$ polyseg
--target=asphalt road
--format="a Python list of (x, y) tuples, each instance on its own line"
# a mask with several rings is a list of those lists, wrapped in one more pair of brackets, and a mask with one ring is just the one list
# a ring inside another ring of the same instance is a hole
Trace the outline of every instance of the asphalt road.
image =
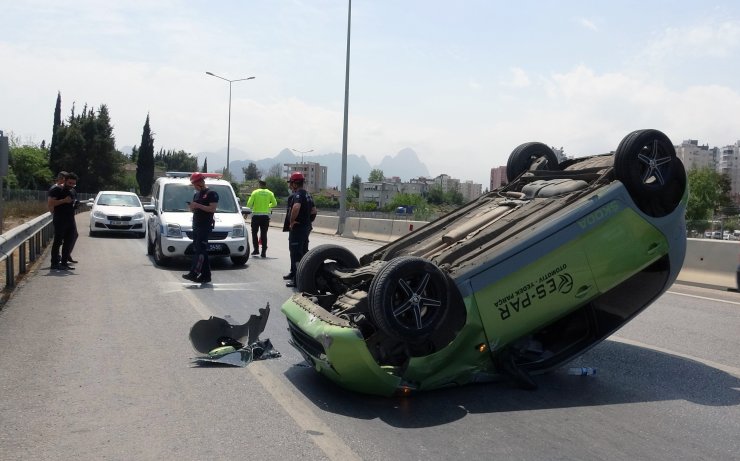
[[(574, 361), (572, 365), (598, 367), (596, 377), (569, 376), (564, 369), (537, 378), (538, 391), (521, 391), (506, 383), (484, 384), (431, 392), (404, 399), (390, 399), (353, 394), (335, 386), (309, 368), (290, 344), (280, 305), (292, 292), (280, 278), (288, 269), (287, 235), (271, 228), (268, 259), (251, 257), (246, 267), (234, 268), (228, 259), (214, 262), (213, 286), (198, 288), (180, 279), (189, 263), (159, 269), (147, 255), (144, 239), (113, 237), (90, 238), (82, 231), (74, 256), (81, 261), (73, 273), (50, 272), (48, 254), (0, 312), (0, 460), (198, 460), (225, 459), (443, 460), (454, 459), (591, 460), (740, 460), (740, 294), (678, 284), (613, 337)], [(243, 322), (269, 302), (272, 310), (263, 338), (270, 338), (283, 357), (249, 364), (246, 368), (193, 368), (188, 332), (194, 321), (214, 315)], [(310, 244), (341, 243), (360, 256), (378, 244), (313, 234)], [(80, 229), (86, 229), (87, 213), (77, 216)]]

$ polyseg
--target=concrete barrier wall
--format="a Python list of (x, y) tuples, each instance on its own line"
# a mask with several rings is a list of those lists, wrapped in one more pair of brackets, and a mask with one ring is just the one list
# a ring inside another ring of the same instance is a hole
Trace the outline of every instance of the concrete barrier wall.
[(678, 276), (678, 281), (711, 285), (726, 288), (736, 289), (736, 273), (738, 265), (738, 259), (740, 252), (740, 241), (730, 241), (703, 239), (687, 239), (687, 252), (683, 267)]
[[(390, 220), (370, 218), (348, 217), (345, 223), (345, 237), (359, 238), (387, 243), (424, 226), (428, 223), (424, 221)], [(313, 232), (328, 234), (335, 234), (337, 230), (338, 226), (339, 217), (334, 215), (318, 215), (313, 223)], [(285, 215), (284, 211), (273, 211), (271, 218), (271, 227), (277, 227), (282, 229)]]
[[(740, 252), (740, 242), (704, 239), (687, 239), (687, 251), (685, 261), (677, 280), (683, 282), (710, 285), (722, 288), (737, 289), (736, 276)], [(421, 221), (391, 220), (350, 217), (345, 224), (345, 236), (359, 238), (387, 243), (407, 234), (424, 226), (428, 222)], [(339, 216), (327, 215), (319, 215), (313, 224), (315, 232), (332, 235), (336, 233)], [(282, 228), (285, 214), (284, 210), (280, 212), (275, 211), (272, 215), (271, 226)]]

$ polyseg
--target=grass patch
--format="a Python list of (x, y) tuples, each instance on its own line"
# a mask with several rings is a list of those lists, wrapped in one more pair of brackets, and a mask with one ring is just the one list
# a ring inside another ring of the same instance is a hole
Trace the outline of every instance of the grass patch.
[(3, 214), (4, 218), (34, 218), (47, 212), (48, 210), (46, 202), (21, 200), (12, 200), (3, 202)]

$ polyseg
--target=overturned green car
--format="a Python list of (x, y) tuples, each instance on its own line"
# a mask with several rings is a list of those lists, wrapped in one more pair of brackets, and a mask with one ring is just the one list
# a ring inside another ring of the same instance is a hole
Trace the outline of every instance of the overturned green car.
[(684, 215), (688, 194), (686, 173), (668, 136), (657, 130), (638, 130), (627, 135), (613, 153), (559, 161), (545, 143), (525, 143), (513, 150), (507, 164), (508, 184), (485, 195), (399, 239), (357, 259), (349, 250), (333, 244), (314, 247), (300, 262), (297, 274), (298, 292), (282, 305), (293, 344), (316, 370), (342, 386), (358, 392), (381, 395), (404, 395), (417, 391), (509, 378), (525, 389), (537, 386), (531, 376), (557, 368), (605, 339), (654, 301), (675, 281), (684, 260), (686, 244)]

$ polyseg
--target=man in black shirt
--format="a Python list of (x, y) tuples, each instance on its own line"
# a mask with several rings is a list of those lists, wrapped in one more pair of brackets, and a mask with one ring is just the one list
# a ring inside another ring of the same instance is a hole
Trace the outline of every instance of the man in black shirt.
[[(57, 176), (56, 184), (52, 185), (47, 195), (47, 199), (51, 196), (51, 192), (56, 189), (59, 188), (63, 189), (66, 181), (66, 177), (69, 173), (65, 171), (60, 171)], [(68, 262), (77, 263), (77, 262), (72, 256), (72, 252), (79, 235), (77, 229), (76, 222), (73, 218), (72, 222), (74, 226), (74, 234), (70, 241), (69, 250)], [(73, 200), (73, 209), (77, 209), (79, 205), (79, 201), (77, 199), (76, 191), (74, 188), (69, 190)], [(51, 206), (47, 200), (48, 211), (52, 214), (54, 213), (54, 207)]]
[(304, 175), (299, 172), (293, 172), (288, 181), (290, 187), (293, 192), (288, 201), (283, 231), (289, 231), (290, 272), (282, 278), (288, 280), (285, 286), (292, 287), (296, 287), (296, 278), (297, 264), (308, 251), (309, 235), (312, 229), (311, 223), (315, 218), (317, 211), (311, 196), (304, 188)]
[(185, 279), (203, 284), (211, 283), (211, 273), (208, 255), (208, 237), (214, 225), (214, 215), (216, 211), (219, 199), (218, 193), (207, 188), (205, 182), (205, 176), (201, 173), (196, 172), (191, 175), (190, 180), (196, 191), (193, 198), (192, 202), (188, 202), (189, 209), (193, 212), (193, 248), (194, 252), (190, 272), (181, 276)]
[[(52, 245), (51, 264), (52, 270), (72, 270), (75, 268), (69, 265), (71, 248), (74, 243), (76, 231), (74, 208), (75, 197), (72, 191), (76, 185), (78, 179), (76, 174), (72, 173), (66, 173), (63, 187), (52, 187), (48, 193), (47, 205), (53, 212), (54, 240)], [(61, 248), (61, 258), (60, 255), (60, 246)]]

